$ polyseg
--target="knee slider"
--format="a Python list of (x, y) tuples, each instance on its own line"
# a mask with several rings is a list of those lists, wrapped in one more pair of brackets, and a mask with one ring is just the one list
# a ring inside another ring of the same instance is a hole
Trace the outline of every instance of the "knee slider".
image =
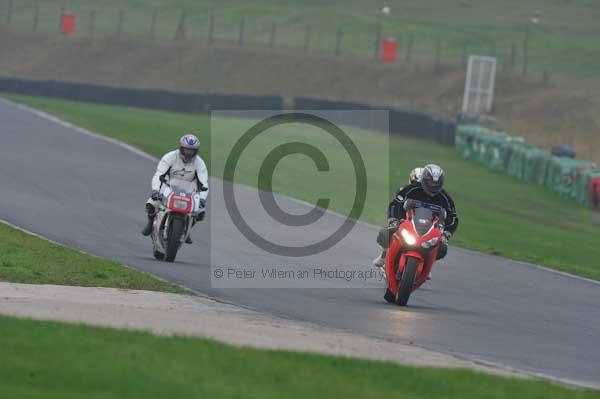
[(156, 208), (151, 204), (146, 202), (145, 209), (149, 217), (152, 217), (156, 215)]
[(384, 228), (379, 231), (379, 232), (377, 236), (377, 242), (380, 246), (384, 248), (388, 248), (389, 246), (390, 234), (391, 234), (389, 228)]

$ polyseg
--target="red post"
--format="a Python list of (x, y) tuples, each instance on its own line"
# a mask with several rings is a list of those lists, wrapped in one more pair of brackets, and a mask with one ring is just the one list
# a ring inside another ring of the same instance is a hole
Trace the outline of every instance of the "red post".
[(71, 14), (62, 14), (61, 19), (61, 31), (63, 35), (71, 35), (75, 33), (75, 19), (76, 19), (75, 15)]
[(381, 61), (385, 62), (392, 63), (396, 61), (397, 43), (396, 39), (392, 38), (387, 38), (382, 41)]
[(600, 208), (600, 177), (590, 177), (589, 184), (590, 203), (593, 208)]

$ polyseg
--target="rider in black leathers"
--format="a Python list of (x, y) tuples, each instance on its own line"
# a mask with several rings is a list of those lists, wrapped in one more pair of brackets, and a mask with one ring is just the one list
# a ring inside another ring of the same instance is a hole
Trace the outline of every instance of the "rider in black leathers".
[(429, 164), (423, 168), (421, 179), (399, 189), (390, 203), (388, 209), (388, 227), (380, 230), (377, 239), (378, 244), (382, 247), (382, 254), (373, 261), (374, 266), (383, 267), (385, 263), (385, 258), (389, 244), (389, 237), (396, 229), (400, 221), (406, 218), (406, 211), (404, 208), (404, 202), (408, 199), (416, 200), (437, 205), (445, 209), (447, 213), (444, 232), (438, 251), (437, 259), (441, 259), (446, 256), (448, 247), (447, 241), (454, 233), (458, 226), (458, 218), (454, 203), (450, 195), (443, 189), (444, 177), (444, 173), (441, 167), (433, 164)]

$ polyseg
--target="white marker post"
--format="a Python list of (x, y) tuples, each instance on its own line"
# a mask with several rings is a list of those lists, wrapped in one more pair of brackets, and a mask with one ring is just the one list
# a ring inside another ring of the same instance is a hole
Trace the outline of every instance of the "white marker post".
[(466, 114), (475, 115), (490, 113), (493, 105), (496, 70), (496, 58), (492, 57), (477, 56), (471, 55), (468, 62), (468, 66), (465, 84), (462, 112)]

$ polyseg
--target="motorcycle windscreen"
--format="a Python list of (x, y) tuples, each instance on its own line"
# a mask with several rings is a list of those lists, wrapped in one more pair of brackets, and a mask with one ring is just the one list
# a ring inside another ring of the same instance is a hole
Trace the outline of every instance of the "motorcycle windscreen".
[(172, 192), (178, 194), (186, 194), (190, 195), (194, 193), (197, 187), (195, 181), (190, 182), (188, 181), (177, 179), (171, 179), (169, 183), (171, 188)]
[(430, 209), (424, 208), (416, 208), (415, 213), (413, 220), (414, 225), (417, 232), (420, 236), (424, 235), (431, 229), (433, 222), (433, 217), (434, 217), (433, 213)]

